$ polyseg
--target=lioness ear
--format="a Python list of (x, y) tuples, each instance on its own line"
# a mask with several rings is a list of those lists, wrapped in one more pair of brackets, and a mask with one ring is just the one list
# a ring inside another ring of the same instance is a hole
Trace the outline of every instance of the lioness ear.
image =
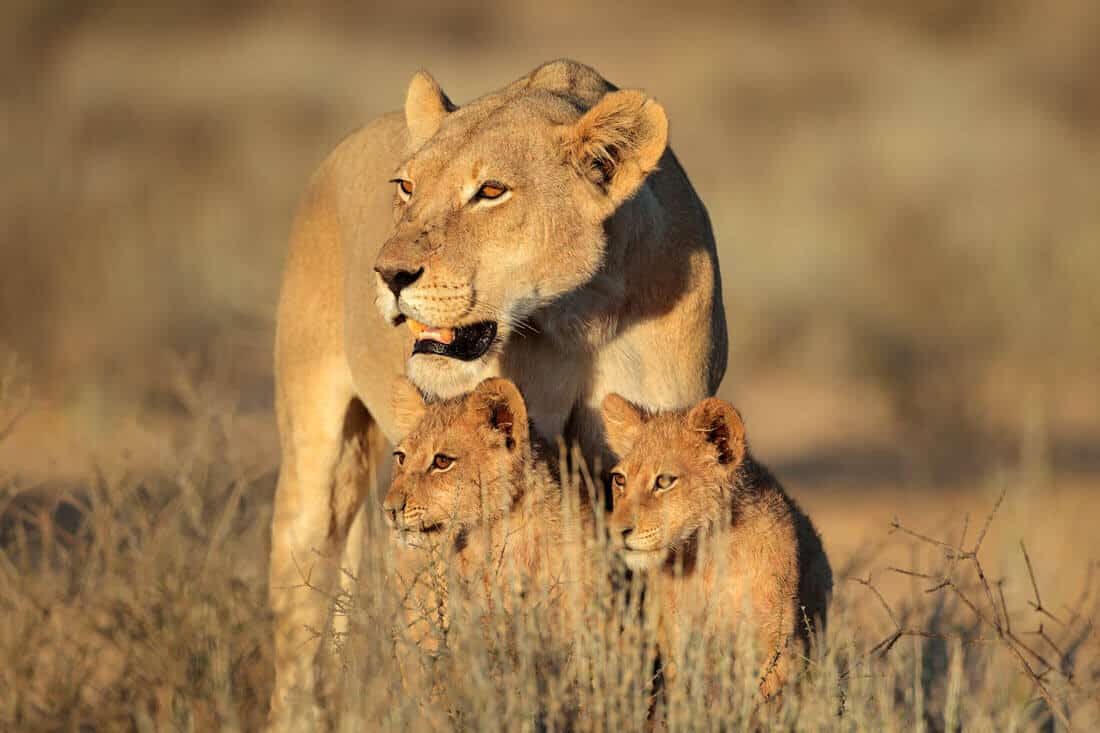
[(399, 377), (394, 383), (391, 393), (391, 401), (394, 413), (396, 431), (403, 438), (409, 434), (426, 412), (426, 401), (417, 387), (405, 377)]
[(483, 381), (474, 391), (471, 397), (471, 403), (478, 412), (481, 420), (492, 429), (503, 434), (510, 449), (518, 445), (525, 445), (529, 439), (528, 415), (525, 401), (517, 386), (510, 380), (503, 378), (490, 378)]
[(739, 413), (729, 402), (713, 397), (702, 401), (689, 412), (687, 418), (689, 429), (700, 432), (706, 442), (713, 445), (716, 449), (719, 463), (734, 468), (740, 465), (746, 453), (746, 445), (744, 425)]
[(621, 459), (628, 454), (637, 440), (644, 423), (645, 417), (639, 408), (616, 393), (611, 393), (604, 398), (601, 409), (602, 417), (609, 448)]
[(413, 77), (408, 88), (405, 105), (406, 122), (410, 135), (411, 147), (414, 151), (422, 146), (439, 128), (445, 116), (456, 109), (434, 78), (426, 71), (420, 70)]
[(654, 170), (667, 145), (668, 123), (664, 109), (657, 102), (636, 89), (609, 92), (566, 131), (567, 155), (578, 173), (603, 189), (614, 207), (635, 193), (649, 173)]

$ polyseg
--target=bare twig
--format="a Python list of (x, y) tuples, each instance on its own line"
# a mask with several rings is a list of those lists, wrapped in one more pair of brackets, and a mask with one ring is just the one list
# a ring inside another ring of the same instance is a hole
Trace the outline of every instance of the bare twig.
[(847, 579), (860, 584), (870, 589), (887, 613), (895, 627), (901, 628), (894, 612), (881, 593), (873, 583), (870, 574), (866, 579), (855, 577), (851, 577)]
[(914, 538), (922, 541), (942, 548), (948, 552), (957, 552), (956, 548), (948, 543), (938, 540), (916, 532), (901, 525), (899, 520), (896, 517), (891, 523), (891, 532), (899, 531)]
[(973, 553), (977, 554), (982, 544), (995, 515), (1002, 503), (1007, 493), (1007, 489), (1003, 489), (991, 510), (987, 516), (984, 526), (980, 533), (974, 547)]
[(1002, 614), (1002, 618), (1004, 618), (1007, 630), (1011, 633), (1011, 620), (1008, 611), (1003, 589), (1004, 585), (1004, 580), (1003, 578), (997, 582), (998, 593)]
[[(964, 546), (968, 522), (966, 518), (958, 546), (905, 527), (897, 518), (891, 524), (891, 532), (898, 532), (943, 551), (948, 566), (943, 574), (937, 575), (904, 568), (890, 567), (891, 572), (931, 581), (935, 584), (927, 589), (928, 593), (949, 591), (972, 612), (979, 626), (992, 632), (993, 636), (948, 634), (916, 629), (905, 629), (898, 623), (896, 615), (868, 578), (855, 580), (872, 589), (894, 624), (895, 631), (873, 647), (870, 654), (885, 655), (903, 636), (958, 640), (965, 644), (991, 641), (997, 642), (1015, 658), (1020, 669), (1030, 679), (1052, 715), (1068, 730), (1073, 730), (1063, 706), (1048, 687), (1047, 676), (1052, 670), (1060, 672), (1071, 684), (1066, 655), (1040, 624), (1035, 634), (1058, 655), (1061, 664), (1057, 667), (1013, 632), (1003, 589), (1003, 580), (997, 582), (997, 591), (995, 595), (979, 556), (983, 543), (1007, 492), (1002, 490), (986, 517), (972, 548), (968, 550)], [(953, 577), (959, 561), (969, 561), (986, 600), (987, 608), (983, 609), (960, 586)], [(1028, 603), (1036, 612), (1064, 625), (1043, 606), (1032, 564), (1025, 546), (1021, 543), (1035, 600)]]
[(1028, 602), (1036, 612), (1046, 616), (1060, 625), (1064, 625), (1063, 622), (1056, 617), (1048, 610), (1043, 605), (1041, 599), (1032, 564), (1024, 542), (1021, 539), (1020, 544), (1021, 551), (1024, 557), (1035, 598), (1034, 602)]

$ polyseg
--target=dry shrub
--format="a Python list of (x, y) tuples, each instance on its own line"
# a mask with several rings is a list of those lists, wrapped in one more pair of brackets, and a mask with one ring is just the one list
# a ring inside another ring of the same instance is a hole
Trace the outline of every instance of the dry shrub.
[[(588, 597), (571, 587), (540, 589), (519, 598), (493, 587), (487, 600), (451, 594), (445, 622), (438, 608), (421, 607), (421, 620), (437, 643), (433, 650), (410, 645), (400, 630), (407, 621), (409, 578), (395, 578), (394, 552), (373, 502), (365, 508), (369, 535), (357, 583), (333, 596), (335, 622), (315, 632), (324, 637), (323, 676), (329, 711), (345, 730), (638, 730), (652, 724), (675, 730), (866, 730), (907, 729), (1086, 730), (1095, 725), (1100, 665), (1090, 620), (1100, 608), (1091, 582), (1057, 597), (1077, 599), (1066, 609), (1040, 595), (1042, 576), (1017, 562), (1021, 576), (1004, 580), (1025, 585), (1034, 607), (1006, 602), (1000, 578), (967, 575), (968, 563), (986, 562), (980, 539), (975, 546), (906, 528), (915, 546), (931, 546), (940, 561), (912, 566), (937, 592), (917, 586), (901, 600), (879, 602), (874, 549), (834, 565), (860, 583), (838, 583), (827, 632), (817, 635), (805, 667), (774, 702), (762, 704), (756, 692), (760, 667), (747, 632), (728, 639), (692, 639), (684, 669), (685, 686), (663, 686), (653, 639), (654, 614), (644, 605), (644, 584), (627, 576), (602, 548), (584, 560), (597, 576), (610, 578)], [(189, 417), (186, 429), (166, 440), (158, 468), (95, 469), (80, 484), (27, 487), (7, 478), (0, 500), (0, 655), (8, 662), (0, 668), (0, 729), (255, 730), (263, 724), (271, 682), (271, 634), (264, 582), (273, 480), (248, 462), (237, 439), (230, 397), (195, 375), (203, 370), (182, 363), (177, 397)], [(548, 600), (565, 597), (565, 620)], [(408, 690), (401, 682), (411, 669), (420, 675)]]
[[(516, 611), (502, 611), (502, 599), (451, 599), (447, 624), (432, 609), (422, 617), (440, 648), (420, 652), (425, 674), (412, 689), (403, 691), (393, 649), (410, 654), (402, 629), (408, 579), (393, 575), (391, 551), (376, 545), (369, 550), (357, 594), (339, 599), (339, 612), (348, 614), (350, 632), (333, 645), (345, 673), (342, 712), (361, 725), (465, 730), (640, 730), (653, 723), (671, 730), (813, 730), (958, 729), (1042, 730), (1053, 724), (1085, 730), (1098, 720), (1094, 696), (1099, 673), (1089, 618), (1098, 610), (1096, 591), (1089, 581), (1055, 627), (1048, 615), (1033, 644), (1023, 628), (1028, 613), (1012, 613), (988, 581), (961, 577), (959, 562), (978, 562), (982, 537), (969, 552), (923, 536), (918, 540), (949, 551), (941, 573), (923, 573), (951, 593), (914, 592), (899, 611), (887, 603), (869, 578), (838, 587), (828, 631), (817, 636), (805, 667), (777, 700), (764, 704), (757, 693), (760, 665), (749, 629), (723, 639), (696, 637), (689, 642), (682, 686), (665, 689), (661, 683), (652, 612), (643, 613), (644, 582), (627, 578), (612, 556), (598, 551), (587, 561), (612, 580), (588, 598), (574, 597), (566, 623), (536, 599), (511, 599)], [(895, 628), (882, 638), (881, 621)], [(1049, 614), (1041, 605), (1033, 614)]]
[(255, 729), (262, 723), (271, 676), (263, 560), (270, 514), (269, 499), (273, 481), (235, 460), (231, 414), (206, 406), (180, 436), (161, 437), (163, 470), (93, 468), (86, 480), (76, 485), (26, 485), (11, 477), (0, 489), (0, 605), (6, 621), (0, 633), (0, 648), (7, 663), (0, 670), (0, 682), (7, 692), (0, 703), (0, 730), (113, 729)]

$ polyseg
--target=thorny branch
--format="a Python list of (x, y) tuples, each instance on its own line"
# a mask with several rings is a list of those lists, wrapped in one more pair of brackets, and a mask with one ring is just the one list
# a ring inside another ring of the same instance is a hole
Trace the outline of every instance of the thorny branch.
[(1021, 539), (1020, 547), (1024, 557), (1035, 598), (1034, 602), (1029, 602), (1033, 609), (1038, 613), (1046, 616), (1060, 625), (1065, 625), (1043, 606), (1041, 599), (1032, 564), (1024, 542)]
[[(996, 513), (1004, 500), (1006, 492), (1002, 491), (988, 514), (972, 548), (967, 550), (964, 545), (968, 520), (957, 545), (922, 534), (904, 526), (896, 518), (891, 524), (891, 531), (899, 532), (942, 551), (947, 564), (943, 574), (932, 574), (904, 568), (889, 568), (893, 572), (929, 581), (932, 585), (924, 592), (929, 593), (950, 592), (971, 611), (984, 635), (946, 634), (903, 626), (895, 612), (872, 582), (871, 577), (851, 579), (871, 590), (895, 627), (893, 632), (873, 647), (869, 654), (883, 656), (904, 636), (958, 641), (964, 645), (987, 642), (999, 643), (1015, 658), (1021, 671), (1030, 679), (1053, 716), (1068, 730), (1073, 730), (1064, 708), (1048, 686), (1047, 677), (1052, 672), (1057, 673), (1072, 687), (1070, 658), (1062, 646), (1052, 638), (1041, 622), (1036, 631), (1026, 633), (1036, 636), (1059, 658), (1057, 667), (1013, 631), (1003, 590), (1003, 580), (996, 583), (996, 595), (978, 556)], [(1027, 567), (1034, 598), (1029, 604), (1035, 613), (1050, 619), (1062, 627), (1067, 626), (1043, 605), (1033, 566), (1025, 545), (1021, 541), (1020, 546)], [(969, 563), (986, 598), (987, 608), (983, 609), (962, 588), (957, 579), (959, 563)], [(1070, 609), (1074, 620), (1081, 615)], [(1080, 607), (1087, 596), (1082, 596)]]

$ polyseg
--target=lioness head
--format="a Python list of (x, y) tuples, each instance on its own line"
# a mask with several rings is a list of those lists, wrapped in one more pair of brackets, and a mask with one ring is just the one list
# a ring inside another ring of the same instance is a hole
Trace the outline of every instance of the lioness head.
[(474, 391), (462, 397), (428, 403), (417, 388), (404, 378), (395, 383), (393, 400), (400, 433), (405, 435), (395, 449), (392, 482), (383, 506), (386, 521), (404, 544), (421, 545), (426, 535), (456, 533), (475, 525), (497, 520), (508, 511), (522, 486), (522, 474), (531, 452), (528, 418), (524, 399), (512, 381), (494, 377), (481, 383)]
[(649, 415), (614, 393), (603, 401), (602, 415), (611, 450), (622, 459), (611, 471), (614, 511), (607, 524), (611, 537), (627, 564), (637, 570), (659, 565), (700, 530), (730, 519), (729, 495), (746, 455), (744, 427), (739, 414), (728, 402), (710, 397), (689, 410)]
[(591, 69), (571, 61), (549, 63), (505, 88), (457, 109), (427, 72), (417, 73), (409, 86), (405, 108), (411, 155), (393, 174), (395, 226), (376, 259), (377, 303), (384, 317), (395, 325), (405, 321), (417, 337), (405, 373), (424, 390), (444, 398), (460, 393), (485, 374), (485, 363), (536, 310), (590, 281), (603, 264), (606, 246), (605, 222), (625, 200), (634, 195), (661, 158), (667, 143), (667, 119), (661, 106), (640, 91), (616, 90)]

